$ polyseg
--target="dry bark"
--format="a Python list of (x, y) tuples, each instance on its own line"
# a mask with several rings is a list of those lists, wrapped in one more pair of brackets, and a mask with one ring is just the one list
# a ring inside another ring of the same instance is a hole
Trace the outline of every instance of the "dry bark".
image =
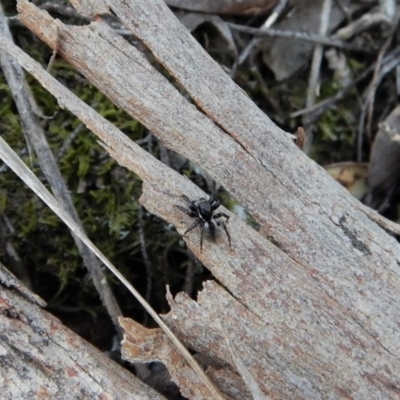
[[(122, 327), (126, 332), (122, 345), (122, 357), (127, 360), (133, 363), (158, 361), (163, 363), (167, 368), (172, 380), (177, 384), (180, 389), (182, 394), (189, 399), (207, 400), (210, 399), (210, 393), (204, 385), (198, 375), (188, 365), (183, 357), (171, 343), (161, 329), (146, 329), (136, 322), (127, 318), (120, 318), (120, 322)], [(207, 369), (207, 373), (212, 376), (220, 389), (230, 398), (237, 398), (244, 399), (249, 398), (248, 393), (242, 383), (238, 374), (230, 368), (226, 363), (222, 364), (215, 361), (211, 367), (200, 360), (200, 364)]]
[[(18, 3), (22, 22), (91, 81), (115, 103), (144, 124), (170, 148), (184, 155), (207, 171), (243, 204), (269, 235), (269, 241), (233, 215), (229, 224), (233, 245), (232, 251), (222, 237), (216, 244), (207, 242), (200, 254), (198, 233), (194, 231), (184, 238), (194, 253), (212, 272), (220, 284), (207, 284), (197, 303), (181, 295), (171, 301), (172, 311), (165, 319), (178, 336), (190, 347), (232, 368), (231, 356), (222, 339), (227, 331), (231, 343), (265, 394), (272, 398), (400, 398), (400, 295), (400, 247), (397, 241), (372, 221), (362, 205), (329, 177), (322, 169), (303, 154), (279, 128), (274, 125), (228, 77), (183, 28), (161, 0), (104, 1), (98, 2), (86, 0), (80, 9), (80, 1), (74, 0), (73, 4), (88, 16), (101, 14), (107, 6), (146, 44), (160, 62), (185, 88), (198, 107), (194, 107), (158, 72), (152, 67), (141, 53), (118, 36), (98, 18), (87, 27), (64, 26), (25, 0)], [(109, 152), (118, 162), (140, 175), (144, 181), (142, 202), (148, 210), (173, 224), (183, 233), (189, 222), (175, 207), (182, 192), (194, 199), (202, 193), (185, 179), (155, 160), (118, 131), (91, 117), (83, 106), (64, 98), (39, 70), (20, 57), (19, 62), (100, 138)]]
[(24, 399), (122, 399), (146, 399), (151, 400), (164, 398), (114, 362), (108, 357), (62, 325), (60, 321), (41, 308), (45, 303), (25, 289), (20, 290), (21, 284), (0, 264), (0, 398), (5, 400)]

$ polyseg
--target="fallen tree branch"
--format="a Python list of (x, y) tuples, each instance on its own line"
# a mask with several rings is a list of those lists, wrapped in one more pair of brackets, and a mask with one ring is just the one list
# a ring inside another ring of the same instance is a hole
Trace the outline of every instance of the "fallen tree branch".
[[(205, 300), (187, 301), (180, 309), (178, 303), (168, 323), (190, 347), (228, 363), (225, 351), (216, 345), (223, 335), (213, 323), (214, 319), (224, 319), (232, 329), (232, 343), (241, 343), (238, 352), (263, 392), (277, 398), (325, 398), (331, 396), (350, 396), (364, 398), (398, 395), (400, 386), (399, 375), (400, 365), (398, 320), (400, 277), (399, 265), (400, 249), (398, 243), (365, 215), (358, 202), (297, 148), (246, 96), (178, 23), (163, 2), (135, 0), (129, 2), (110, 1), (86, 2), (83, 11), (96, 16), (107, 11), (107, 3), (127, 27), (143, 40), (160, 61), (186, 89), (200, 109), (194, 107), (133, 48), (99, 20), (83, 27), (65, 26), (25, 1), (19, 2), (22, 21), (128, 113), (142, 122), (169, 147), (186, 156), (206, 170), (246, 207), (267, 233), (267, 240), (233, 215), (229, 222), (233, 249), (222, 242), (208, 243), (200, 254), (198, 233), (192, 232), (185, 237), (187, 244), (223, 286), (209, 289)], [(142, 202), (148, 210), (176, 226), (182, 234), (188, 224), (175, 208), (181, 193), (195, 199), (203, 194), (188, 181), (152, 158), (111, 125), (94, 117), (88, 110), (72, 101), (34, 65), (12, 49), (19, 61), (64, 105), (77, 115), (103, 142), (105, 147), (118, 162), (139, 174), (144, 180)], [(193, 325), (199, 329), (193, 335)]]
[[(94, 23), (86, 27), (66, 27), (24, 5), (20, 8), (22, 21), (49, 45), (54, 49), (61, 38), (60, 54), (103, 91), (112, 101), (148, 127), (168, 147), (185, 156), (204, 169), (227, 189), (255, 218), (277, 245), (276, 253), (283, 252), (302, 266), (305, 276), (317, 279), (323, 290), (345, 309), (347, 314), (368, 330), (386, 348), (400, 357), (400, 349), (394, 343), (400, 342), (400, 333), (396, 323), (400, 301), (395, 288), (400, 286), (400, 269), (396, 260), (400, 258), (400, 245), (369, 219), (360, 209), (360, 203), (299, 150), (278, 127), (269, 120), (208, 55), (173, 15), (162, 0), (135, 0), (128, 3), (120, 0), (104, 0), (100, 3), (88, 1), (78, 10), (99, 15), (108, 6), (134, 34), (144, 42), (162, 64), (184, 87), (198, 106), (207, 116), (195, 108), (164, 78), (148, 64), (143, 55), (116, 35), (104, 24)], [(357, 278), (361, 270), (363, 275), (362, 282)], [(78, 7), (81, 2), (74, 0), (74, 6)], [(218, 122), (219, 129), (210, 119)], [(21, 0), (19, 4), (28, 4)]]

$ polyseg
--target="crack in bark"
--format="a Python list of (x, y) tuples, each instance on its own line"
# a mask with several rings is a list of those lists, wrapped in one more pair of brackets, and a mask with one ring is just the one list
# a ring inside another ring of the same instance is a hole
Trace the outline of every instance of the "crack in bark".
[(262, 160), (258, 158), (257, 161), (273, 176), (283, 187), (287, 187), (286, 186), (283, 181), (279, 178), (280, 177), (269, 168), (267, 166)]
[(356, 318), (351, 315), (349, 315), (352, 320), (366, 333), (387, 353), (394, 357), (396, 359), (400, 361), (400, 357), (393, 353), (387, 348), (371, 333), (365, 328), (363, 324), (356, 319)]

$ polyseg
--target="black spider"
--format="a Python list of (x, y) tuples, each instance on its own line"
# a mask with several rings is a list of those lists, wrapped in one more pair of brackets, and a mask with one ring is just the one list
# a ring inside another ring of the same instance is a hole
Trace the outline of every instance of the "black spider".
[(218, 218), (225, 217), (227, 223), (229, 219), (229, 216), (222, 212), (215, 214), (212, 213), (221, 205), (220, 201), (215, 197), (216, 189), (216, 185), (213, 181), (212, 188), (212, 192), (209, 199), (201, 198), (199, 200), (191, 201), (186, 195), (182, 195), (183, 200), (187, 203), (188, 209), (179, 205), (175, 206), (191, 217), (196, 218), (192, 225), (184, 232), (184, 235), (195, 228), (196, 226), (200, 225), (201, 232), (200, 241), (200, 251), (202, 251), (203, 239), (204, 231), (208, 234), (211, 240), (216, 240), (216, 226), (222, 226), (227, 236), (230, 248), (231, 246), (231, 240), (230, 235), (224, 222), (222, 221), (216, 221)]

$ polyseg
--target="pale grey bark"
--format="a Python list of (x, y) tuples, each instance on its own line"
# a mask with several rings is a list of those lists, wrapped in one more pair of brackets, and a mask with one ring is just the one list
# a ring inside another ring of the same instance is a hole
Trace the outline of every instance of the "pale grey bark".
[(161, 400), (165, 398), (154, 391), (108, 357), (61, 324), (59, 320), (42, 309), (43, 301), (25, 289), (20, 291), (21, 284), (0, 263), (0, 399), (5, 400), (60, 399), (66, 400), (79, 399)]
[[(65, 26), (24, 0), (18, 2), (22, 22), (84, 75), (115, 103), (144, 124), (170, 148), (191, 159), (225, 187), (258, 221), (267, 235), (267, 239), (233, 215), (229, 223), (233, 246), (231, 251), (222, 235), (216, 244), (207, 242), (200, 254), (198, 231), (192, 231), (185, 239), (194, 253), (213, 273), (220, 284), (208, 284), (197, 302), (181, 296), (172, 301), (172, 312), (166, 319), (171, 327), (188, 346), (221, 362), (234, 366), (224, 340), (223, 330), (227, 331), (238, 354), (263, 391), (272, 398), (316, 399), (321, 398), (398, 398), (400, 391), (400, 267), (400, 247), (397, 241), (373, 222), (364, 207), (295, 146), (288, 136), (272, 123), (209, 57), (179, 23), (161, 0), (104, 1), (121, 20), (131, 30), (146, 44), (160, 62), (188, 92), (198, 108), (186, 100), (147, 60), (140, 52), (118, 36), (100, 20), (83, 27)], [(65, 99), (55, 86), (36, 68), (21, 57), (19, 61), (66, 107), (76, 114), (103, 142), (105, 147), (118, 162), (140, 175), (144, 181), (142, 203), (148, 210), (173, 224), (182, 233), (188, 225), (187, 217), (174, 207), (183, 192), (192, 199), (201, 196), (201, 192), (187, 180), (157, 161), (116, 130), (102, 128), (105, 124), (89, 116), (79, 104)], [(99, 14), (96, 1), (86, 0), (84, 10), (89, 15)]]

